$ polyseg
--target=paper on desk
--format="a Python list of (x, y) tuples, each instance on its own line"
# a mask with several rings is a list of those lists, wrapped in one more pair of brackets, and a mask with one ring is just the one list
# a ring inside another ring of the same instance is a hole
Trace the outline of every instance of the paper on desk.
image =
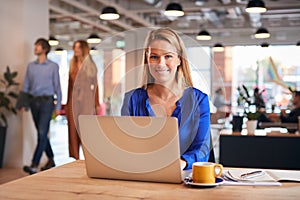
[(254, 170), (242, 169), (231, 169), (233, 170), (228, 170), (223, 173), (222, 177), (224, 181), (223, 185), (237, 185), (263, 186), (279, 186), (282, 184), (276, 180), (266, 172), (264, 174), (260, 176), (249, 179), (244, 179), (240, 178), (240, 175), (246, 173), (253, 171)]

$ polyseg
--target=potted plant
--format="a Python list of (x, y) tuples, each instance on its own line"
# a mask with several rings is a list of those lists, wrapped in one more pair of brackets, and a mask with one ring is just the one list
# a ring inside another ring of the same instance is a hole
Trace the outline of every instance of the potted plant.
[(17, 90), (17, 86), (20, 84), (15, 81), (15, 77), (16, 78), (18, 73), (15, 71), (11, 72), (11, 71), (8, 65), (3, 75), (4, 76), (0, 78), (0, 168), (2, 168), (3, 163), (3, 159), (5, 144), (6, 132), (8, 124), (7, 118), (6, 114), (11, 113), (16, 114), (17, 112), (16, 108), (15, 107), (12, 102), (13, 99), (17, 99), (18, 95)]
[(257, 126), (257, 122), (258, 118), (261, 114), (260, 109), (260, 107), (255, 106), (255, 103), (253, 102), (253, 98), (250, 94), (246, 86), (244, 85), (241, 86), (243, 87), (238, 87), (238, 94), (239, 92), (238, 101), (238, 105), (243, 106), (244, 114), (243, 112), (243, 117), (247, 118), (247, 120), (246, 124), (248, 133), (254, 133), (255, 130)]
[(256, 128), (257, 128), (258, 118), (259, 117), (261, 113), (257, 110), (254, 112), (250, 112), (249, 110), (246, 114), (245, 112), (245, 115), (248, 120), (247, 119), (246, 125), (248, 133), (254, 133)]
[(232, 131), (235, 132), (241, 132), (244, 120), (245, 107), (249, 107), (248, 106), (251, 102), (250, 96), (247, 88), (243, 85), (242, 86), (237, 88), (238, 95), (237, 99), (237, 103), (239, 107), (243, 107), (243, 112), (239, 112), (233, 115), (232, 122)]

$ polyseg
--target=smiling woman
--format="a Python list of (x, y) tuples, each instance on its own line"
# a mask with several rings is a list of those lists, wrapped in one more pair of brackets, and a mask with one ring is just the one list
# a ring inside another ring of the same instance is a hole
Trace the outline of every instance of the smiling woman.
[(184, 44), (178, 34), (170, 28), (161, 28), (150, 31), (146, 40), (144, 48), (143, 69), (143, 79), (141, 87), (130, 91), (125, 94), (122, 109), (121, 111), (122, 115), (141, 116), (149, 116), (166, 117), (164, 116), (176, 117), (178, 121), (180, 140), (181, 162), (183, 169), (190, 169), (193, 163), (199, 161), (208, 161), (210, 150), (210, 134), (209, 130), (210, 118), (210, 113), (208, 95), (193, 87), (192, 79), (190, 73), (190, 69)]
[(166, 41), (162, 40), (156, 40), (151, 43), (151, 44), (148, 49), (147, 54), (147, 58), (149, 65), (150, 74), (154, 77), (156, 83), (159, 83), (165, 85), (169, 85), (169, 86), (173, 85), (176, 80), (174, 78), (177, 71), (177, 68), (180, 64), (180, 59), (176, 52), (176, 49), (171, 44)]

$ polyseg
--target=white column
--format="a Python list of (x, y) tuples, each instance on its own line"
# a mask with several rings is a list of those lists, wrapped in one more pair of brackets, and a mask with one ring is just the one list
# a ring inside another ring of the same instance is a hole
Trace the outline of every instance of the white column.
[[(3, 73), (8, 64), (12, 70), (18, 70), (18, 75), (17, 80), (21, 83), (20, 90), (22, 89), (24, 77), (26, 70), (27, 64), (35, 58), (33, 52), (35, 40), (40, 37), (49, 38), (49, 5), (48, 1), (34, 0), (15, 0), (11, 1), (5, 0), (0, 0), (0, 24), (1, 28), (0, 35), (0, 41), (2, 48), (0, 48), (0, 73)], [(5, 147), (4, 162), (4, 167), (20, 167), (26, 164), (30, 164), (33, 153), (36, 143), (36, 133), (30, 112), (20, 113), (16, 116), (9, 114), (8, 120), (9, 120)]]
[(126, 32), (125, 39), (126, 64), (126, 74), (125, 91), (127, 91), (135, 88), (139, 86), (140, 86), (141, 81), (141, 77), (140, 73), (142, 69), (141, 67), (143, 55), (143, 48), (146, 37), (150, 29), (144, 28), (142, 29), (138, 29), (131, 31)]

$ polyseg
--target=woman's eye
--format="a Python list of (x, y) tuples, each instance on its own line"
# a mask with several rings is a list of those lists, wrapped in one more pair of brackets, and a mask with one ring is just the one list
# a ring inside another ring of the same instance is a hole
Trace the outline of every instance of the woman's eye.
[(166, 59), (170, 59), (174, 56), (170, 55), (166, 55), (165, 57)]
[(156, 59), (154, 60), (158, 59), (158, 56), (154, 55), (152, 55), (151, 54), (150, 59), (154, 59), (152, 60)]

